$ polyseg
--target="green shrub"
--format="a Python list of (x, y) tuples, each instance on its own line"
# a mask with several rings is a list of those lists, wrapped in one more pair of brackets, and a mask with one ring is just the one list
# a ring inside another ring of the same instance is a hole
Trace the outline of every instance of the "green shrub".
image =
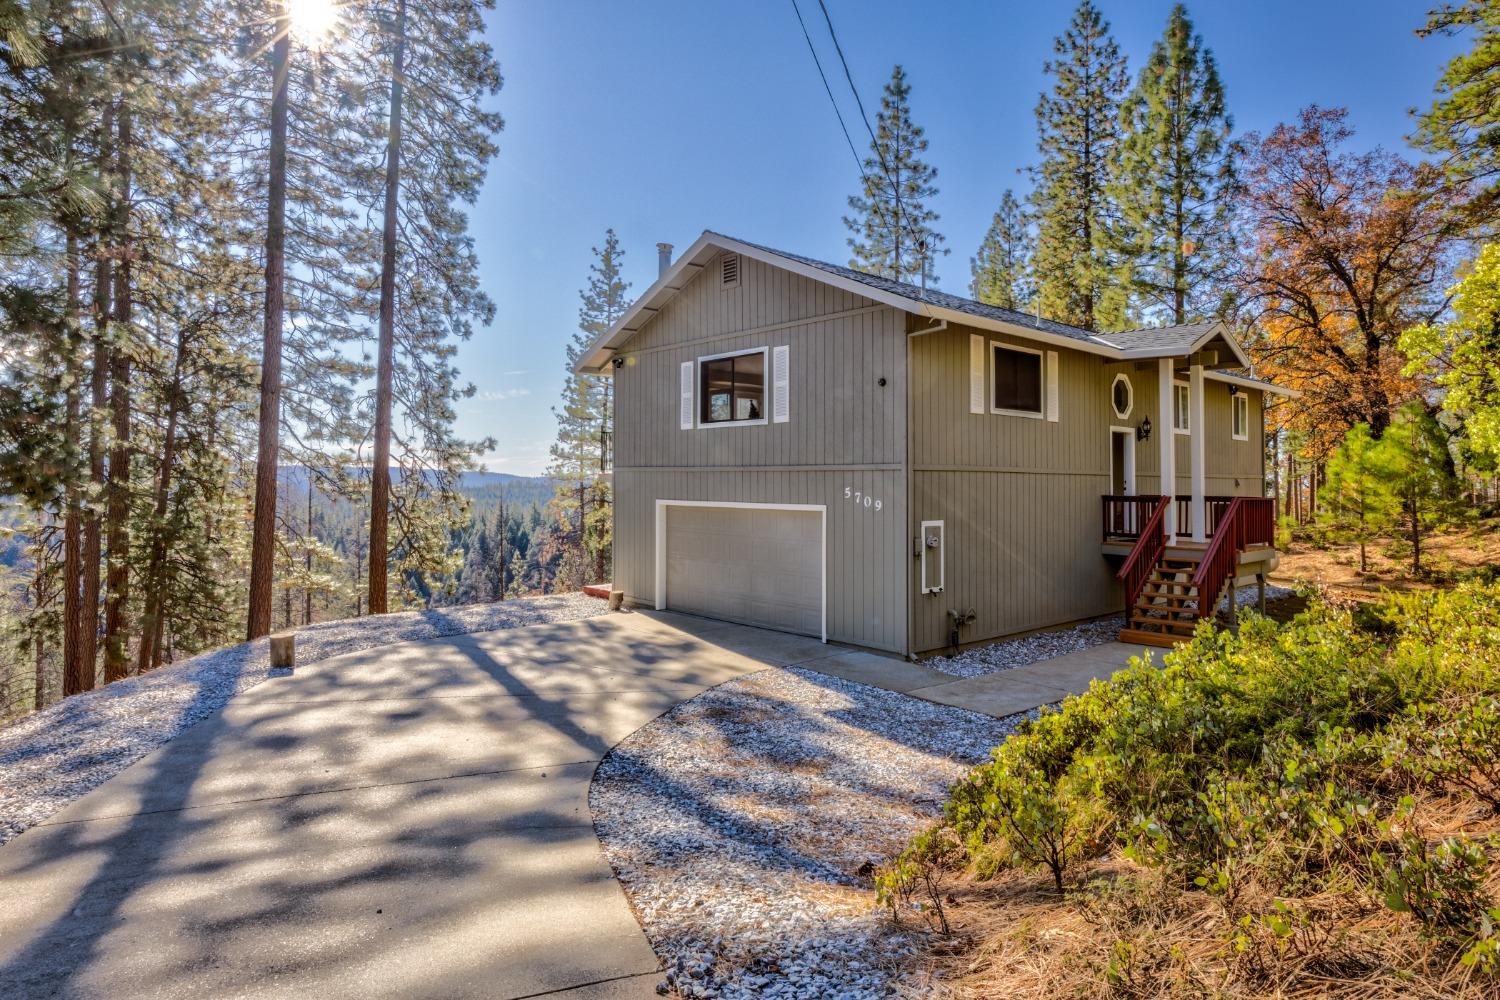
[(1408, 914), (1434, 936), (1454, 944), (1475, 968), (1493, 970), (1500, 961), (1499, 912), (1484, 892), (1489, 847), (1474, 840), (1425, 838), (1415, 797), (1461, 793), (1500, 809), (1500, 587), (1469, 584), (1447, 593), (1428, 592), (1390, 598), (1378, 612), (1352, 611), (1318, 599), (1286, 626), (1247, 614), (1237, 635), (1202, 626), (1192, 642), (1168, 654), (1162, 669), (1140, 660), (1028, 724), (953, 789), (942, 830), (917, 841), (883, 876), (888, 902), (919, 889), (938, 901), (932, 872), (966, 864), (982, 878), (1001, 868), (1045, 869), (1059, 893), (1078, 864), (1117, 852), (1158, 872), (1182, 891), (1202, 891), (1220, 900), (1236, 929), (1227, 946), (1244, 954), (1318, 938), (1327, 928), (1291, 905), (1294, 898), (1354, 892)]

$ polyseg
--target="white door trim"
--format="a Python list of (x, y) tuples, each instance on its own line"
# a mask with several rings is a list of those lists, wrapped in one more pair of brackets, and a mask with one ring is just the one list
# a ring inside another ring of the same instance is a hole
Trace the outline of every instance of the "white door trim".
[(1125, 460), (1124, 479), (1127, 495), (1137, 496), (1136, 479), (1136, 431), (1133, 427), (1111, 425), (1110, 430), (1109, 452), (1110, 470), (1109, 486), (1114, 489), (1113, 439), (1116, 434), (1127, 435), (1127, 445), (1125, 451)]
[(822, 642), (828, 642), (827, 617), (828, 598), (827, 579), (827, 505), (691, 500), (675, 500), (657, 499), (655, 510), (655, 594), (654, 603), (656, 611), (666, 610), (666, 530), (667, 510), (671, 507), (728, 508), (817, 512), (820, 516), (820, 638)]

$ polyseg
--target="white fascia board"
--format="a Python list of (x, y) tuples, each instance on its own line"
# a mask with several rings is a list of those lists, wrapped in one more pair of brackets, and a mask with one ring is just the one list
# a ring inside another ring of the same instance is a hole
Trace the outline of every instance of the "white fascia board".
[(689, 282), (701, 271), (716, 250), (709, 233), (701, 236), (633, 303), (613, 326), (598, 337), (581, 356), (574, 368), (575, 373), (599, 373), (605, 369), (614, 353), (613, 348), (624, 342), (672, 296)]
[(1298, 391), (1268, 382), (1238, 376), (1223, 372), (1205, 370), (1204, 375), (1205, 379), (1231, 384), (1248, 389), (1258, 390), (1282, 396), (1291, 399), (1300, 398), (1302, 394)]
[[(1123, 352), (1104, 343), (1067, 337), (1023, 325), (988, 318), (924, 303), (922, 315), (973, 328), (1008, 334), (1015, 337), (1049, 345), (1067, 348), (1116, 360), (1123, 359)], [(904, 300), (907, 311), (918, 311), (912, 307), (919, 305), (911, 300)]]

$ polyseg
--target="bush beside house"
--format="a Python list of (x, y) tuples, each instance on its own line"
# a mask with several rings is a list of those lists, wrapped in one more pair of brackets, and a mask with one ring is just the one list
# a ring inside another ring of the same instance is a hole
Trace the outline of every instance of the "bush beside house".
[(1485, 995), (1500, 993), (1500, 876), (1494, 865), (1500, 837), (1500, 586), (1475, 586), (1389, 598), (1383, 607), (1354, 611), (1318, 599), (1286, 626), (1253, 616), (1237, 635), (1205, 629), (1158, 668), (1139, 662), (1029, 724), (954, 788), (942, 823), (919, 838), (878, 876), (882, 895), (899, 919), (918, 913), (938, 932), (966, 935), (948, 972), (960, 994), (969, 985), (985, 996), (1021, 995), (1039, 988), (1058, 996)]

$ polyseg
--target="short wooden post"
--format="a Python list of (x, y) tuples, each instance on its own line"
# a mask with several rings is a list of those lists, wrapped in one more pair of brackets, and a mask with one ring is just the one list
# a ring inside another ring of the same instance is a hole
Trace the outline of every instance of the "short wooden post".
[(1228, 613), (1231, 631), (1237, 633), (1238, 629), (1237, 608), (1238, 604), (1237, 597), (1237, 592), (1236, 577), (1231, 575), (1229, 581), (1228, 602), (1229, 600)]
[(294, 668), (295, 660), (295, 632), (286, 632), (270, 635), (270, 655), (271, 667), (290, 670)]
[(1263, 617), (1266, 613), (1266, 579), (1264, 573), (1258, 573), (1256, 576), (1258, 593), (1257, 598), (1257, 610)]
[(608, 607), (610, 611), (620, 611), (623, 605), (624, 593), (623, 589), (611, 589), (608, 601)]

